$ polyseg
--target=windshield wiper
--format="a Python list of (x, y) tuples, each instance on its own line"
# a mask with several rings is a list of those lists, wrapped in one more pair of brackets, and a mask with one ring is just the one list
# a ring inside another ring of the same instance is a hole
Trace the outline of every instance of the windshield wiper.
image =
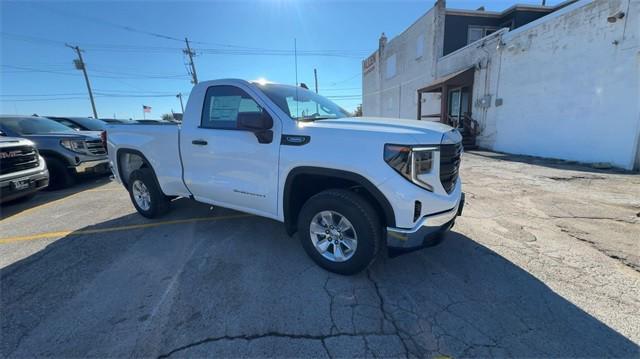
[(319, 116), (315, 117), (299, 117), (298, 120), (301, 121), (305, 122), (312, 121), (330, 119), (336, 119), (339, 117), (329, 116)]

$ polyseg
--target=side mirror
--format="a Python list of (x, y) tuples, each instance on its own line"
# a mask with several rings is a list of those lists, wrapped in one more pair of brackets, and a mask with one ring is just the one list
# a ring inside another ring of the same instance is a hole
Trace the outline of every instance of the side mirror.
[(268, 130), (273, 127), (273, 120), (269, 114), (263, 111), (264, 112), (247, 112), (238, 114), (237, 123), (238, 128), (244, 129), (252, 131), (259, 131)]
[(273, 126), (273, 118), (265, 111), (261, 112), (253, 112), (239, 113), (237, 119), (237, 127), (241, 129), (252, 131), (258, 140), (258, 142), (264, 144), (273, 142), (273, 132), (271, 129)]

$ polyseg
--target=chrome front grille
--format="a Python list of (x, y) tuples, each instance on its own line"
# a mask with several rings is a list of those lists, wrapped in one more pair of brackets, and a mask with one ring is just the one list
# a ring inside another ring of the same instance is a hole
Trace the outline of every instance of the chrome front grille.
[(459, 176), (459, 169), (461, 161), (462, 143), (460, 142), (455, 144), (444, 144), (440, 145), (440, 179), (443, 186), (447, 193), (451, 193), (455, 187), (455, 185)]
[(38, 154), (35, 148), (31, 146), (14, 146), (0, 149), (0, 174), (7, 174), (29, 169), (38, 167), (39, 163), (39, 159)]
[(89, 140), (85, 142), (88, 151), (94, 155), (106, 155), (106, 150), (102, 141), (102, 140), (97, 139), (99, 140)]

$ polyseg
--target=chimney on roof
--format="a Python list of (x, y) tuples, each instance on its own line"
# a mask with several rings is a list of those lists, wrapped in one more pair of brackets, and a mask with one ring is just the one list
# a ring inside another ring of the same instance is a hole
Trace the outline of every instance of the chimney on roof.
[(446, 0), (437, 0), (435, 4), (434, 3), (434, 7), (438, 7), (443, 9), (446, 8)]
[(387, 43), (387, 38), (384, 32), (383, 32), (380, 37), (379, 40), (379, 52), (382, 53)]

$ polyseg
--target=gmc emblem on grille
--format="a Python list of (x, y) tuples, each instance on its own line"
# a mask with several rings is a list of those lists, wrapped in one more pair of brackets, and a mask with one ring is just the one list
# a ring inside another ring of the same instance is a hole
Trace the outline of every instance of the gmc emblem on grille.
[(11, 158), (16, 157), (20, 155), (22, 151), (18, 150), (17, 151), (1, 152), (0, 154), (0, 158), (4, 159), (7, 158)]

